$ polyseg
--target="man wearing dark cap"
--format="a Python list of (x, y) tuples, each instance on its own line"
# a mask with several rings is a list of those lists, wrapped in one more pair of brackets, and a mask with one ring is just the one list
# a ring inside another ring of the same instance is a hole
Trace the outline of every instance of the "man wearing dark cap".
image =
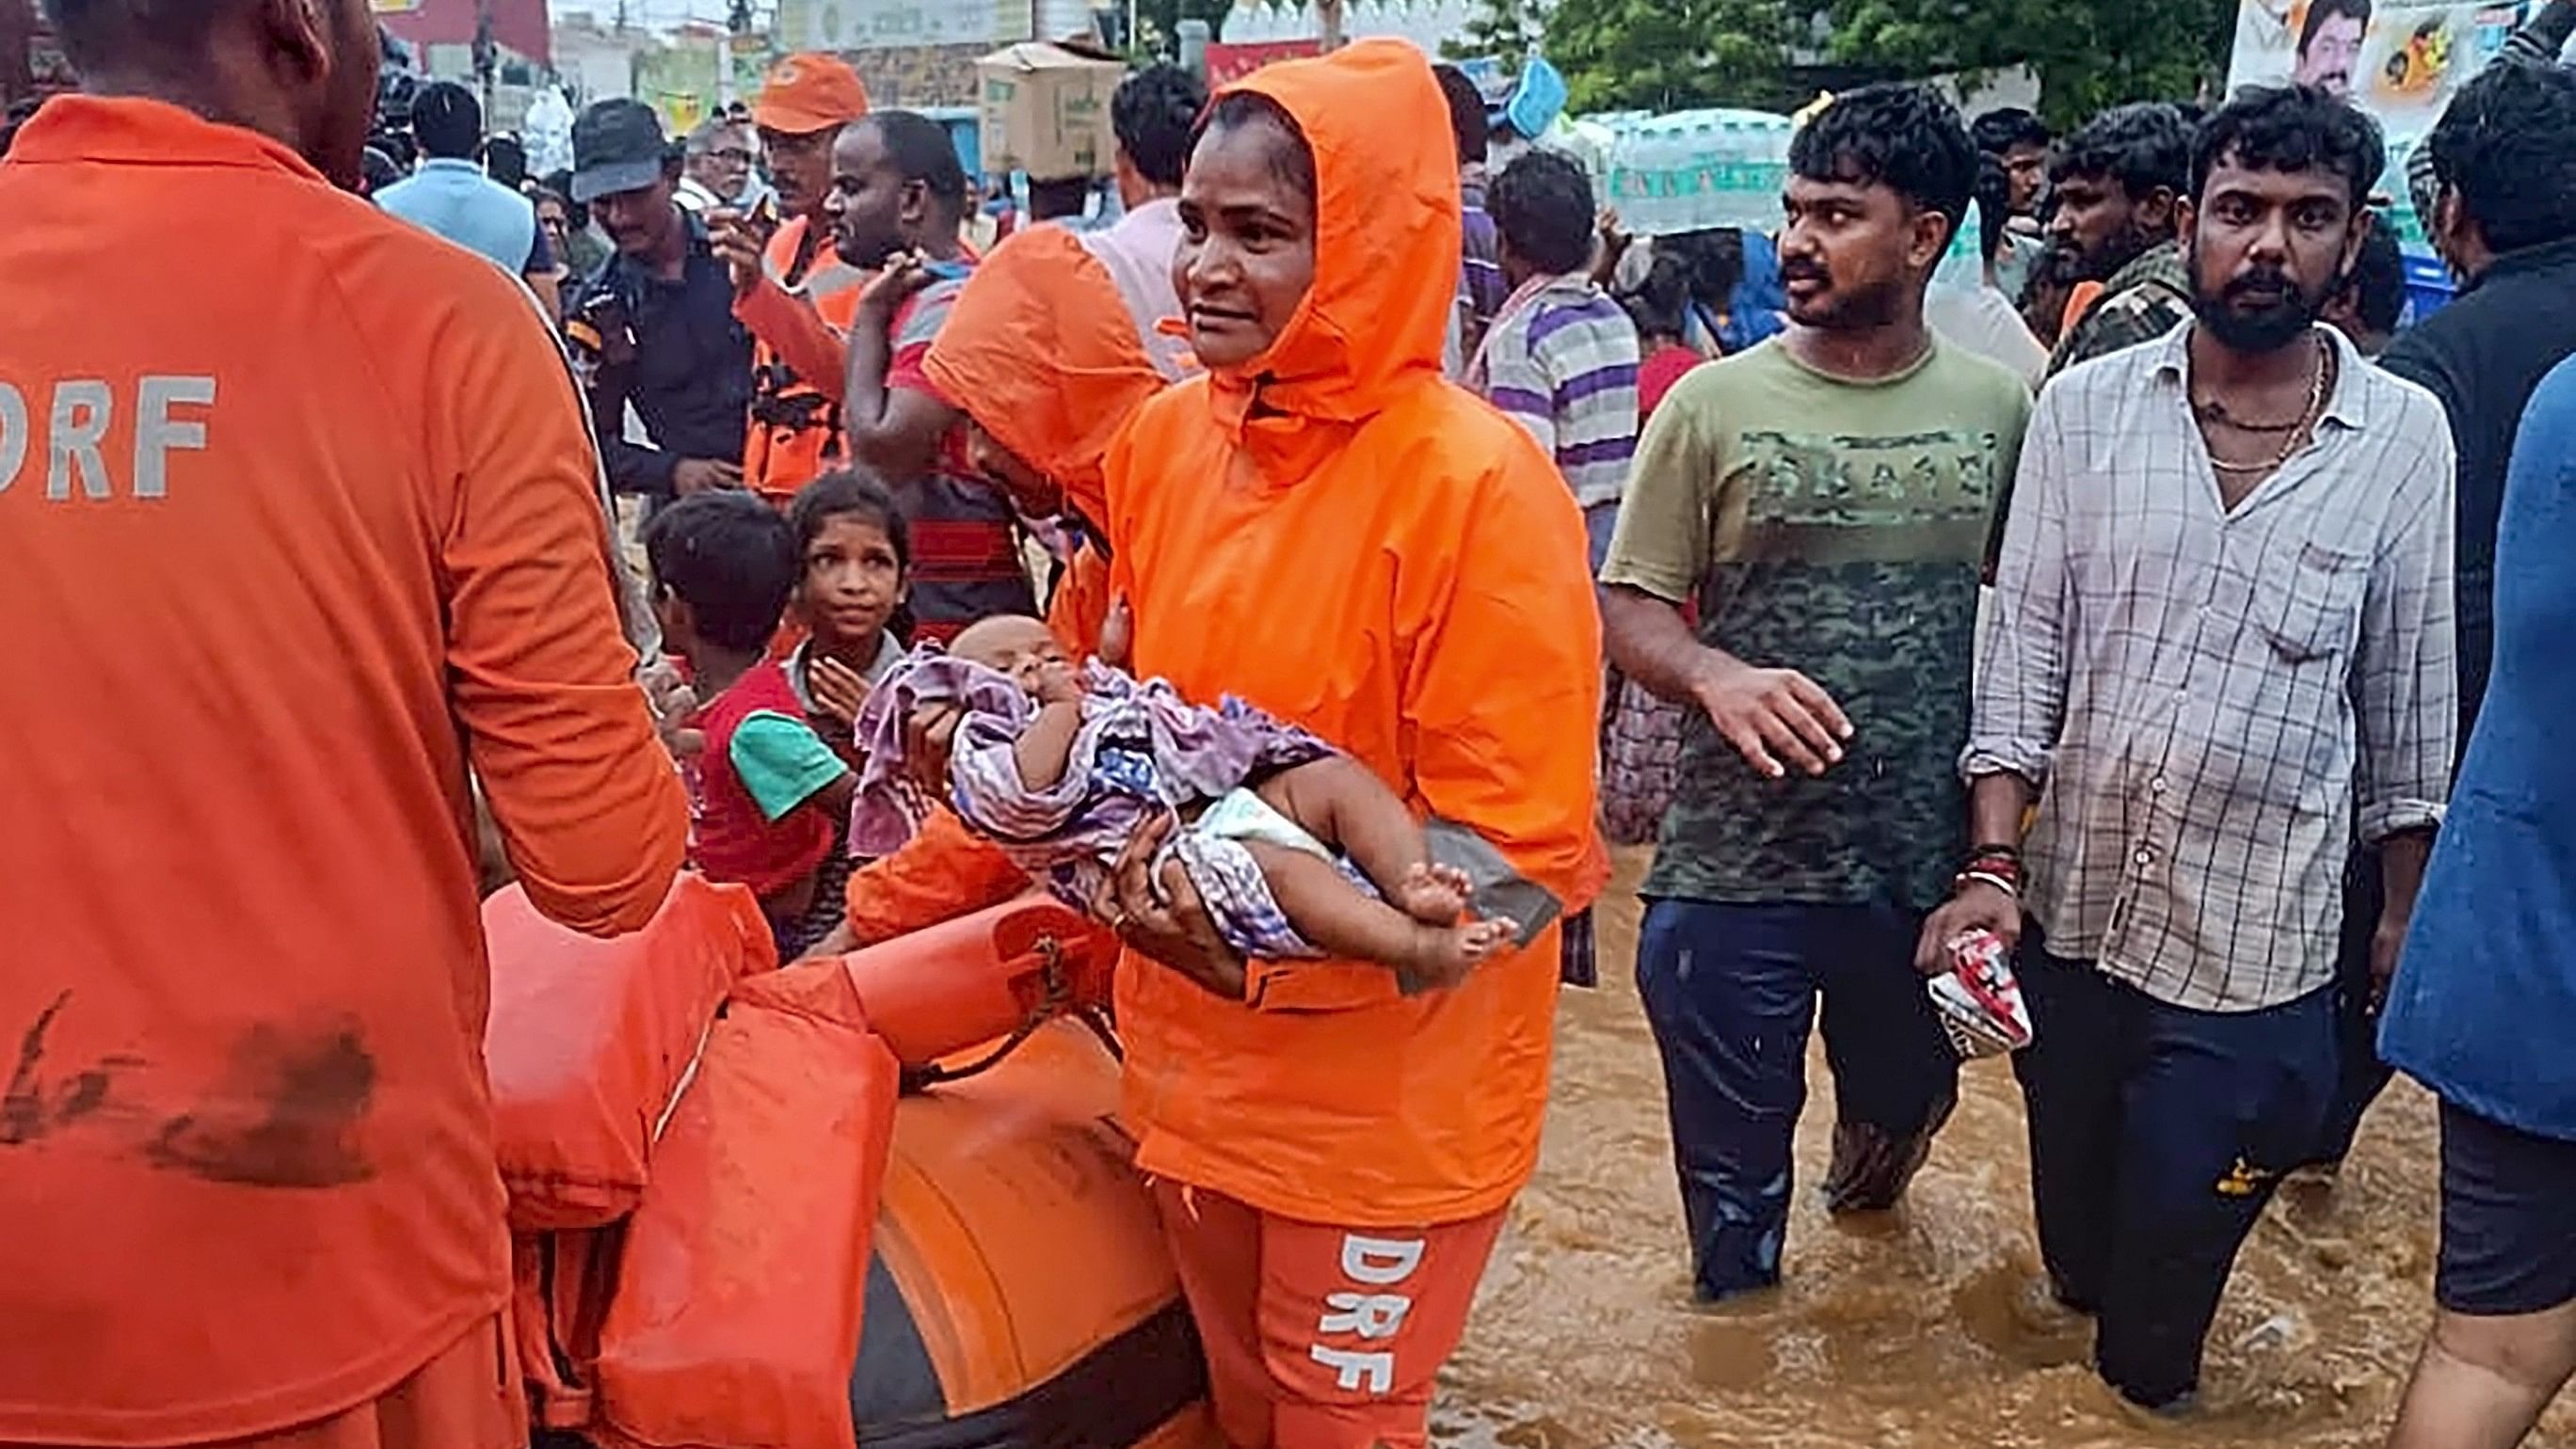
[[(573, 200), (587, 206), (615, 246), (615, 254), (585, 283), (567, 313), (566, 331), (591, 368), (593, 420), (612, 487), (657, 501), (741, 484), (752, 347), (750, 334), (733, 316), (734, 287), (700, 220), (685, 213), (675, 200), (681, 164), (669, 151), (658, 116), (641, 102), (619, 99), (598, 102), (574, 123)], [(650, 441), (629, 440), (624, 421), (630, 403)]]
[(523, 277), (550, 317), (558, 316), (559, 299), (555, 257), (528, 198), (491, 179), (473, 158), (482, 137), (481, 107), (470, 90), (454, 82), (438, 81), (423, 88), (414, 100), (411, 125), (425, 158), (414, 175), (386, 187), (374, 197), (382, 209), (474, 252)]

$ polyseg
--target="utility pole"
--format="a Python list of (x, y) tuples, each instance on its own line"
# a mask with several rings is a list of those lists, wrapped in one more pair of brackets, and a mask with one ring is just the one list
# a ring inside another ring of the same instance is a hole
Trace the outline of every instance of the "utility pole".
[(488, 127), (493, 114), (497, 73), (497, 48), (490, 0), (476, 0), (476, 26), (471, 49), (473, 69), (479, 84), (481, 108)]
[(1343, 25), (1344, 0), (1317, 0), (1319, 11), (1322, 49), (1328, 53), (1339, 49), (1344, 42)]

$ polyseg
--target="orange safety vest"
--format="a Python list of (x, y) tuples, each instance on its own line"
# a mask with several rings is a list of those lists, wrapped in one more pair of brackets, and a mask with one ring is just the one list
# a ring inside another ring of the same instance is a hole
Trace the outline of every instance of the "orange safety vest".
[[(782, 348), (763, 332), (764, 314), (753, 308), (744, 319), (754, 332), (754, 386), (744, 465), (746, 486), (783, 507), (805, 484), (845, 462), (848, 450), (842, 423), (843, 375), (838, 368), (826, 377), (808, 377), (782, 356)], [(787, 221), (773, 236), (764, 254), (765, 279), (820, 319), (844, 346), (869, 274), (841, 260), (827, 239), (816, 251), (802, 275), (793, 274), (797, 252), (812, 221), (802, 216)]]
[[(503, 1309), (511, 1278), (482, 1049), (488, 994), (467, 780), (477, 778), (531, 902), (554, 919), (601, 935), (641, 927), (664, 896), (686, 841), (686, 802), (646, 711), (614, 604), (596, 456), (571, 375), (515, 278), (340, 191), (275, 140), (153, 101), (66, 95), (47, 102), (0, 176), (0, 619), (10, 620), (14, 686), (0, 715), (0, 1040), (14, 1065), (0, 1136), (0, 1441), (129, 1445), (231, 1441), (335, 1416), (386, 1393)], [(130, 242), (175, 215), (224, 217), (192, 248), (184, 287), (137, 288)]]

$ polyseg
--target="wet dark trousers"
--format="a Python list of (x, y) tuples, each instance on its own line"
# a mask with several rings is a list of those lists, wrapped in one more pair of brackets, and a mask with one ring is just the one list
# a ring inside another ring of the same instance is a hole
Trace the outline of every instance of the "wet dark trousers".
[(1892, 907), (1728, 904), (1653, 899), (1645, 917), (1636, 969), (1640, 993), (1663, 1059), (1672, 1134), (1699, 1297), (1712, 1300), (1777, 1284), (1794, 1177), (1793, 1132), (1805, 1100), (1807, 1048), (1820, 994), (1827, 1060), (1834, 1077), (1840, 1122), (1827, 1194), (1836, 1210), (1883, 1208), (1896, 1203), (1956, 1103), (1957, 1060), (1934, 1017), (1912, 960), (1921, 917)]
[(2346, 870), (2343, 922), (2337, 960), (2337, 1001), (2340, 1068), (2336, 1095), (2318, 1148), (2311, 1153), (2309, 1161), (2336, 1165), (2349, 1155), (2365, 1113), (2387, 1085), (2393, 1072), (2377, 1056), (2378, 1014), (2371, 1009), (2370, 946), (2384, 902), (2380, 855), (2374, 848), (2356, 849)]
[(2337, 1085), (2336, 1017), (2332, 987), (2266, 1010), (2239, 1014), (2192, 1011), (2166, 1005), (2091, 968), (2045, 954), (2032, 933), (2021, 954), (2022, 983), (2037, 1027), (2037, 1041), (2014, 1058), (2027, 1106), (2034, 1196), (2043, 1258), (2061, 1300), (2098, 1318), (2096, 1364), (2104, 1379), (2135, 1403), (2167, 1407), (2196, 1389), (2202, 1348), (2237, 1253), (2284, 1173), (2306, 1160)]

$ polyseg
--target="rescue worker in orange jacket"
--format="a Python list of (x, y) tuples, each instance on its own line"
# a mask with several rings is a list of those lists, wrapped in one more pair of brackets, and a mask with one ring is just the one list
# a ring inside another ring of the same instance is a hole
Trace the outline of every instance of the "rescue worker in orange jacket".
[[(514, 1449), (527, 1439), (502, 1333), (509, 1254), (481, 1053), (488, 982), (477, 910), (469, 771), (531, 901), (564, 924), (607, 935), (648, 921), (682, 858), (687, 804), (646, 709), (614, 602), (595, 452), (572, 379), (517, 280), (355, 198), (380, 56), (367, 0), (87, 0), (55, 10), (88, 92), (49, 100), (0, 173), (0, 618), (10, 621), (10, 686), (0, 714), (0, 1047), (12, 1064), (0, 1085), (0, 1444)], [(184, 286), (138, 285), (132, 245), (178, 218), (220, 220), (191, 230)]]
[(841, 389), (846, 367), (846, 336), (869, 274), (839, 258), (822, 210), (831, 186), (831, 153), (844, 125), (868, 114), (865, 85), (848, 62), (827, 53), (800, 53), (776, 61), (751, 107), (784, 221), (763, 245), (754, 219), (723, 212), (711, 218), (711, 242), (731, 270), (736, 289), (735, 316), (755, 335), (754, 382), (744, 464), (744, 484), (782, 509), (804, 485), (839, 463), (847, 453), (841, 426)]
[[(1109, 562), (1099, 520), (1108, 516), (1104, 464), (1112, 441), (1137, 407), (1167, 384), (1113, 275), (1081, 236), (1063, 227), (1041, 227), (1013, 236), (991, 254), (967, 283), (924, 362), (924, 371), (968, 416), (970, 458), (1031, 518), (1062, 518), (1074, 546), (1047, 613), (1052, 632), (1078, 657), (1098, 656), (1110, 607)], [(847, 888), (847, 927), (817, 950), (828, 953), (875, 943), (1004, 901), (1029, 889), (1032, 883), (997, 847), (970, 834), (951, 812), (939, 809), (906, 847), (853, 873)]]
[(1363, 964), (1232, 960), (1181, 870), (1148, 871), (1165, 828), (1138, 832), (1099, 911), (1132, 947), (1118, 974), (1118, 1019), (1127, 1044), (1125, 1108), (1207, 1350), (1219, 1425), (1234, 1445), (1310, 1449), (1422, 1445), (1435, 1372), (1455, 1346), (1505, 1207), (1534, 1169), (1545, 1103), (1563, 914), (1590, 904), (1607, 873), (1595, 823), (1594, 757), (1602, 656), (1583, 523), (1549, 460), (1522, 431), (1441, 377), (1460, 243), (1460, 201), (1446, 103), (1426, 59), (1401, 42), (1368, 41), (1321, 59), (1274, 64), (1226, 90), (1209, 112), (1184, 185), (1177, 281), (1203, 375), (1148, 401), (1111, 449), (1107, 472), (1115, 578), (1133, 606), (1133, 671), (1203, 700), (1232, 694), (1322, 736), (1381, 774), (1427, 818), (1437, 854), (1475, 876), (1479, 913), (1530, 924), (1523, 946), (1450, 991), (1402, 997), (1389, 971)]
[(1061, 519), (1072, 547), (1047, 616), (1054, 635), (1078, 657), (1095, 656), (1110, 603), (1108, 547), (1100, 529), (1108, 511), (1103, 467), (1111, 444), (1133, 413), (1167, 384), (1112, 274), (1081, 236), (1063, 227), (1041, 227), (1013, 236), (985, 260), (965, 287), (924, 364), (930, 379), (968, 415), (968, 456), (1028, 517)]

